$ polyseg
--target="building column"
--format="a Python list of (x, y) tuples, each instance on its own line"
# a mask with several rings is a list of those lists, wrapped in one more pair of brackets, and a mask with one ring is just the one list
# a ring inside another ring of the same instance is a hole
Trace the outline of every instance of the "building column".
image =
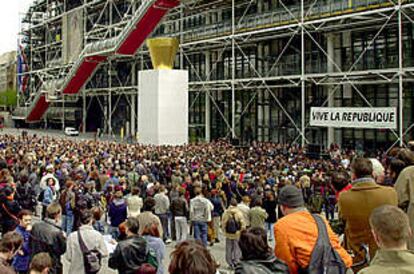
[[(269, 91), (265, 90), (258, 90), (257, 101), (258, 101), (257, 116), (257, 125), (256, 139), (259, 141), (263, 141), (263, 137), (264, 133), (263, 126), (264, 115), (263, 110), (263, 94)], [(263, 76), (264, 76), (263, 70), (264, 66), (264, 62), (263, 60), (264, 56), (263, 54), (264, 50), (263, 43), (258, 43), (257, 47), (258, 73)]]
[[(211, 138), (211, 134), (210, 129), (211, 129), (210, 110), (210, 98), (208, 92), (209, 91), (205, 91), (204, 97), (205, 95), (205, 140), (206, 142), (210, 142)], [(214, 57), (213, 58), (213, 53), (207, 52), (206, 51), (205, 58), (205, 70), (207, 75), (206, 80), (207, 81), (211, 80), (210, 79), (209, 74), (210, 76), (211, 66), (211, 62)]]
[(257, 69), (258, 73), (263, 76), (263, 44), (259, 42), (257, 46), (257, 64), (258, 68)]
[(82, 133), (85, 134), (86, 132), (86, 127), (87, 113), (87, 109), (86, 96), (85, 89), (83, 89), (82, 92)]
[(136, 130), (135, 122), (136, 120), (136, 95), (131, 95), (131, 109), (130, 126), (130, 134), (133, 136), (135, 136)]
[[(327, 61), (327, 73), (331, 73), (335, 72), (335, 67), (333, 62), (332, 61), (336, 62), (335, 57), (335, 36), (332, 34), (328, 34), (327, 37), (327, 52), (328, 56)], [(334, 133), (335, 131), (333, 127), (328, 127), (327, 132), (327, 147), (328, 147), (333, 143), (335, 142)], [(328, 106), (329, 108), (334, 107), (335, 99), (334, 101), (335, 95), (331, 93), (331, 96), (329, 96), (328, 101)], [(336, 86), (330, 85), (326, 88), (327, 95), (329, 95), (335, 87)]]
[[(131, 115), (130, 120), (131, 134), (133, 139), (135, 139), (136, 135), (137, 119), (137, 94), (132, 94), (131, 97)], [(131, 70), (132, 80), (132, 86), (136, 88), (137, 91), (138, 89), (137, 79), (136, 72), (136, 60), (134, 60)]]
[(269, 66), (269, 62), (268, 59), (263, 58), (266, 57), (264, 56), (269, 56), (270, 54), (270, 46), (271, 45), (268, 44), (264, 45), (263, 50), (263, 57), (262, 56), (263, 64), (263, 68), (264, 72), (268, 72), (270, 68)]
[(257, 3), (257, 13), (260, 14), (264, 11), (264, 5), (263, 0), (258, 0)]

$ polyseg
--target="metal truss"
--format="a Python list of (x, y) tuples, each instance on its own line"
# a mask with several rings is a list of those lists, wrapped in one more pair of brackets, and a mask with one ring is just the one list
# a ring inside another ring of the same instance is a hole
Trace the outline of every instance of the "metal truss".
[[(306, 101), (309, 86), (325, 87), (329, 89), (327, 96), (320, 106), (327, 106), (343, 86), (350, 86), (355, 94), (361, 98), (367, 107), (374, 107), (361, 89), (362, 85), (398, 84), (398, 129), (390, 131), (396, 138), (396, 145), (404, 145), (404, 136), (413, 129), (414, 124), (403, 129), (403, 107), (404, 83), (414, 82), (414, 67), (404, 66), (403, 57), (403, 24), (414, 24), (414, 2), (410, 0), (334, 1), (313, 0), (309, 1), (301, 0), (296, 6), (288, 5), (286, 0), (266, 1), (279, 4), (277, 9), (265, 8), (264, 0), (250, 1), (229, 0), (225, 1), (212, 1), (188, 0), (168, 15), (154, 36), (176, 36), (181, 40), (179, 61), (180, 68), (184, 68), (184, 63), (195, 78), (190, 83), (189, 91), (196, 93), (189, 105), (189, 110), (193, 108), (200, 96), (205, 96), (206, 106), (206, 139), (208, 139), (210, 123), (208, 118), (211, 109), (215, 109), (227, 129), (227, 136), (236, 137), (236, 127), (240, 124), (241, 118), (255, 101), (260, 90), (266, 91), (294, 128), (297, 135), (293, 140), (305, 145), (308, 141), (306, 134), (310, 127), (306, 120)], [(120, 79), (114, 71), (113, 64), (121, 60), (110, 60), (102, 67), (108, 67), (106, 75), (109, 83), (104, 87), (94, 86), (93, 81), (82, 93), (84, 121), (90, 106), (86, 106), (86, 98), (97, 100), (105, 116), (106, 133), (114, 134), (111, 128), (111, 117), (117, 109), (120, 98), (124, 96), (136, 119), (137, 93), (138, 93), (136, 68), (142, 70), (149, 67), (148, 51), (144, 47), (135, 57), (124, 60), (133, 66), (126, 80)], [(84, 0), (81, 6), (75, 9), (85, 9), (85, 24), (90, 24), (94, 26), (88, 33), (85, 26), (85, 42), (115, 37), (137, 5), (133, 0), (126, 11), (117, 10), (117, 6), (113, 0)], [(365, 30), (376, 31), (365, 48), (346, 70), (342, 68), (317, 36), (344, 33), (350, 30)], [(384, 30), (389, 28), (398, 31), (398, 66), (390, 68), (366, 69), (358, 69), (357, 65)], [(285, 88), (295, 88), (300, 96), (300, 120), (294, 117), (276, 91)], [(305, 55), (308, 47), (316, 48), (330, 67), (330, 71), (314, 72), (308, 70)], [(31, 77), (37, 77), (44, 81), (67, 72), (71, 65), (47, 68), (47, 59), (42, 69), (30, 71)], [(214, 91), (231, 92), (231, 120), (226, 117), (213, 94)], [(267, 60), (264, 51), (267, 41), (283, 39), (284, 43), (272, 60)], [(236, 93), (251, 91), (251, 96), (236, 119)], [(292, 51), (299, 57), (298, 70), (294, 72), (286, 72), (285, 60)], [(229, 75), (213, 79), (212, 75), (217, 72), (218, 65), (226, 57), (229, 62)], [(62, 18), (67, 10), (55, 17), (46, 19), (41, 23), (31, 26), (29, 32)], [(200, 55), (207, 60), (204, 71), (200, 72), (197, 64), (192, 61), (191, 55)], [(237, 76), (240, 59), (246, 64), (253, 73), (248, 76)], [(256, 55), (258, 59), (254, 63), (245, 51), (254, 46), (262, 53)], [(184, 24), (192, 20), (206, 20), (192, 27)], [(100, 21), (109, 9), (110, 18), (104, 25)], [(125, 18), (118, 23), (111, 22), (111, 17), (116, 15)], [(31, 57), (36, 58), (42, 48), (33, 48)], [(257, 5), (256, 13), (250, 13), (253, 5)], [(44, 43), (46, 50), (55, 45)], [(266, 65), (266, 69), (258, 68), (258, 63)], [(95, 17), (89, 16), (91, 12), (99, 15)], [(227, 13), (227, 19), (223, 20), (223, 13)], [(112, 102), (113, 95), (119, 96)], [(103, 97), (108, 98), (101, 103)], [(36, 85), (31, 90), (36, 91)]]
[[(236, 48), (255, 71), (257, 78), (247, 79), (232, 79), (197, 81), (190, 83), (190, 90), (203, 91), (207, 87), (211, 90), (234, 90), (237, 84), (240, 90), (248, 89), (253, 82), (251, 88), (257, 90), (265, 87), (299, 133), (296, 139), (300, 138), (303, 146), (307, 141), (305, 132), (309, 125), (305, 120), (305, 105), (306, 87), (310, 84), (321, 86), (331, 86), (332, 89), (322, 106), (326, 106), (328, 102), (342, 85), (350, 85), (362, 99), (368, 107), (373, 107), (359, 88), (360, 85), (365, 85), (399, 83), (399, 121), (398, 131), (391, 131), (397, 139), (395, 144), (404, 145), (404, 137), (414, 126), (409, 126), (405, 131), (402, 124), (403, 92), (403, 82), (413, 82), (413, 67), (404, 67), (402, 60), (402, 17), (413, 23), (412, 15), (413, 3), (399, 1), (382, 3), (380, 7), (371, 10), (359, 11), (319, 19), (309, 19), (313, 6), (319, 1), (315, 0), (307, 10), (304, 6), (304, 1), (301, 1), (301, 7), (299, 15), (292, 11), (281, 1), (279, 2), (285, 11), (291, 18), (292, 22), (283, 25), (264, 27), (257, 30), (239, 31), (232, 26), (230, 35), (228, 28), (223, 28), (222, 35), (218, 30), (216, 36), (200, 40), (198, 34), (204, 30), (208, 32), (209, 25), (193, 32), (197, 34), (197, 39), (182, 44), (182, 48), (194, 51), (198, 47), (202, 48), (208, 45), (212, 47), (218, 47), (228, 41), (232, 41), (232, 51)], [(339, 26), (347, 28), (351, 24), (354, 28), (365, 27), (367, 22), (380, 22), (381, 24), (376, 34), (347, 71), (342, 71), (340, 67), (327, 52), (321, 44), (313, 37), (313, 33), (333, 31), (331, 30)], [(395, 27), (398, 28), (399, 66), (391, 69), (355, 70), (356, 66), (379, 35), (398, 16), (398, 21)], [(260, 41), (260, 37), (266, 34), (273, 34), (278, 35), (279, 32), (290, 33), (290, 38), (271, 67), (267, 74), (259, 74), (244, 52), (242, 45), (247, 41)], [(301, 74), (282, 76), (269, 76), (275, 68), (291, 42), (300, 32), (301, 38), (301, 51), (302, 57)], [(302, 98), (301, 121), (300, 125), (295, 122), (272, 91), (273, 88), (282, 87), (301, 87)], [(318, 73), (310, 73), (306, 71), (304, 55), (305, 46), (308, 42), (315, 44), (328, 60), (335, 68), (336, 72)], [(277, 81), (282, 84), (271, 87), (266, 83)], [(241, 20), (245, 15), (244, 12), (242, 17), (236, 25), (240, 28)], [(231, 131), (234, 132), (234, 122)], [(235, 104), (233, 97), (231, 104)], [(236, 116), (233, 110), (232, 117)], [(252, 101), (256, 96), (254, 92)], [(346, 26), (343, 21), (347, 20)], [(202, 85), (204, 89), (200, 89)]]

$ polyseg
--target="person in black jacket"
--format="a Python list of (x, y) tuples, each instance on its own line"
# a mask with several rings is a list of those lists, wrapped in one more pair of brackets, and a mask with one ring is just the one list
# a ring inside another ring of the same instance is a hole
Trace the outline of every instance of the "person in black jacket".
[(272, 242), (274, 241), (274, 224), (275, 224), (277, 220), (276, 211), (277, 203), (273, 191), (267, 191), (266, 193), (266, 197), (263, 203), (263, 206), (266, 211), (268, 215), (267, 219), (265, 221), (265, 227), (267, 232), (269, 236), (269, 241)]
[(137, 219), (131, 216), (125, 223), (127, 239), (119, 242), (115, 250), (111, 255), (109, 259), (108, 266), (113, 269), (118, 270), (118, 273), (123, 274), (135, 274), (138, 270), (142, 264), (146, 263), (148, 250), (147, 244), (146, 240), (142, 237), (138, 235), (139, 223)]
[(10, 231), (13, 231), (19, 223), (17, 216), (21, 209), (21, 208), (15, 199), (15, 190), (8, 186), (1, 190), (0, 201), (0, 212), (2, 229), (2, 233), (4, 234)]
[(279, 274), (289, 274), (289, 267), (282, 261), (275, 257), (267, 242), (267, 237), (266, 232), (263, 228), (255, 227), (247, 230), (243, 230), (240, 235), (239, 244), (242, 254), (242, 258), (236, 267), (235, 274)]
[(188, 228), (187, 219), (189, 212), (188, 208), (188, 204), (184, 196), (186, 191), (183, 187), (179, 187), (179, 197), (175, 198), (172, 200), (170, 208), (174, 219), (175, 224), (176, 236), (177, 243), (178, 243), (187, 239)]
[(33, 256), (39, 253), (44, 252), (48, 253), (52, 259), (53, 265), (51, 269), (51, 273), (58, 274), (63, 273), (63, 267), (60, 258), (66, 251), (66, 238), (59, 225), (61, 220), (61, 213), (62, 211), (60, 205), (56, 202), (54, 202), (48, 206), (46, 211), (47, 217), (44, 221), (38, 222), (33, 225), (31, 234), (32, 236), (32, 254)]
[(34, 185), (31, 184), (28, 180), (29, 176), (27, 170), (22, 170), (19, 175), (19, 179), (16, 184), (16, 195), (15, 199), (21, 207), (23, 209), (29, 210), (33, 212), (37, 203), (36, 198), (36, 193)]

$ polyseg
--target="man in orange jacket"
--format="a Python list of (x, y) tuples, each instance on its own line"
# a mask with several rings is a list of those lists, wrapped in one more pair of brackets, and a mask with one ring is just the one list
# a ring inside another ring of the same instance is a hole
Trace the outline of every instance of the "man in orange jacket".
[[(285, 217), (279, 219), (274, 228), (276, 244), (275, 249), (275, 256), (287, 263), (291, 274), (297, 274), (299, 269), (304, 269), (308, 267), (312, 252), (318, 237), (318, 230), (317, 225), (314, 219), (304, 206), (304, 202), (302, 192), (296, 187), (288, 185), (283, 188), (279, 195), (279, 204)], [(340, 245), (337, 235), (333, 232), (329, 224), (325, 221), (328, 233), (332, 247), (337, 251), (347, 268), (350, 268), (352, 264), (352, 258)]]

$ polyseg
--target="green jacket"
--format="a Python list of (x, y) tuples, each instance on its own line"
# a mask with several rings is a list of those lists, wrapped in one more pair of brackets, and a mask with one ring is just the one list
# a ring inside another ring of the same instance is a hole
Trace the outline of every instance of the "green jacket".
[(375, 256), (372, 260), (369, 267), (363, 269), (357, 274), (414, 274), (414, 252), (410, 251), (392, 251), (378, 250)]

